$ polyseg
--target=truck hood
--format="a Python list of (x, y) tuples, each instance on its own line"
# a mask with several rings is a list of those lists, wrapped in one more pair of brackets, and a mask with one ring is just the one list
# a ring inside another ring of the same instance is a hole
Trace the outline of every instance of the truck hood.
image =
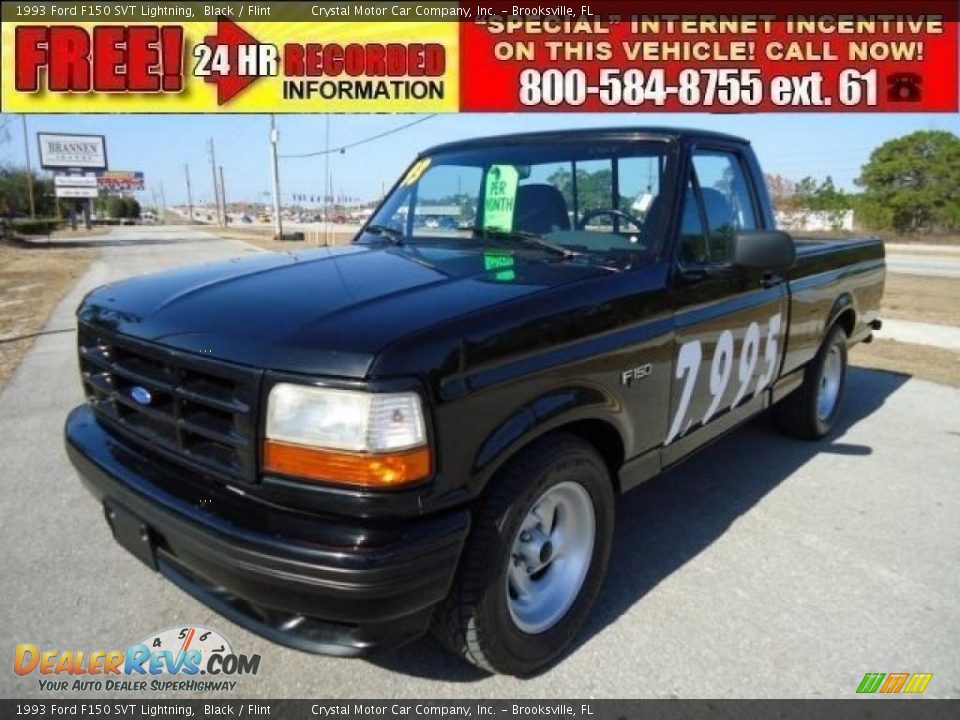
[(295, 373), (364, 377), (378, 353), (401, 338), (464, 315), (609, 271), (591, 264), (563, 261), (537, 253), (513, 253), (425, 246), (354, 246), (297, 253), (267, 253), (145, 276), (107, 285), (88, 294), (77, 311), (81, 321), (172, 348), (247, 365)]

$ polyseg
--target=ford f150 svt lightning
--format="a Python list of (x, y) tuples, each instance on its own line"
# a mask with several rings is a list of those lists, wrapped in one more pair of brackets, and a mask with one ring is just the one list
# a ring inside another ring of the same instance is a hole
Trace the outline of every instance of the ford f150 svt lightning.
[[(416, 159), (349, 246), (296, 253), (270, 253), (117, 282), (91, 292), (78, 308), (80, 369), (87, 400), (66, 422), (66, 449), (86, 484), (101, 503), (116, 540), (149, 566), (235, 622), (273, 640), (306, 650), (350, 656), (401, 643), (432, 629), (443, 644), (486, 670), (529, 676), (557, 658), (581, 626), (604, 579), (613, 536), (616, 498), (772, 405), (781, 426), (792, 435), (815, 440), (829, 433), (841, 406), (849, 347), (875, 331), (885, 272), (882, 244), (875, 240), (801, 241), (777, 231), (762, 174), (748, 142), (727, 135), (661, 128), (628, 128), (528, 134), (454, 142), (428, 150)], [(750, 473), (750, 458), (731, 471)]]

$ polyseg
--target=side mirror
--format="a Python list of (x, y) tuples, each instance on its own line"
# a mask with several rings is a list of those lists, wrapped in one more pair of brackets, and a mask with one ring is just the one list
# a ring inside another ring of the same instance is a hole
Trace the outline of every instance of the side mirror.
[(784, 270), (793, 265), (796, 255), (795, 246), (791, 236), (785, 232), (772, 230), (762, 231), (742, 231), (736, 234), (734, 242), (732, 265), (749, 270), (770, 271)]

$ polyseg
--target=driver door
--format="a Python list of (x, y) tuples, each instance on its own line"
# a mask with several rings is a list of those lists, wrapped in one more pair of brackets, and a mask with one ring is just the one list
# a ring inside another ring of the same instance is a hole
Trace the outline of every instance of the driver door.
[(669, 418), (663, 460), (665, 466), (723, 432), (762, 407), (762, 394), (776, 378), (782, 353), (787, 316), (786, 284), (760, 272), (731, 267), (732, 241), (737, 231), (762, 229), (763, 221), (745, 160), (736, 148), (709, 147), (694, 149), (684, 199), (679, 240), (674, 260), (676, 267), (671, 291), (675, 332), (675, 342)]

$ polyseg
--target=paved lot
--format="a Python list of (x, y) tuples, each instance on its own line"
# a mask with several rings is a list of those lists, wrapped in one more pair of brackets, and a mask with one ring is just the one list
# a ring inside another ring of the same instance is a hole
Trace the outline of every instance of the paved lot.
[[(9, 669), (14, 643), (31, 642), (45, 648), (89, 650), (123, 648), (155, 630), (192, 622), (221, 630), (239, 651), (263, 655), (261, 674), (241, 683), (240, 697), (674, 697), (851, 697), (864, 672), (933, 672), (927, 695), (960, 697), (960, 485), (956, 482), (960, 460), (960, 390), (874, 371), (852, 370), (840, 430), (830, 442), (810, 444), (782, 439), (759, 420), (622, 499), (611, 573), (592, 620), (569, 657), (542, 676), (528, 681), (479, 675), (425, 641), (372, 661), (321, 658), (272, 645), (220, 618), (149, 571), (113, 543), (99, 508), (81, 487), (61, 448), (61, 426), (68, 409), (81, 401), (71, 332), (41, 336), (0, 397), (0, 465), (3, 469), (0, 616), (4, 668), (0, 673), (0, 695), (39, 696), (35, 678), (19, 679)], [(213, 239), (196, 231), (123, 229), (112, 234), (102, 258), (52, 315), (50, 329), (68, 328), (83, 291), (109, 280), (162, 267), (251, 252), (243, 243)], [(129, 245), (142, 232), (150, 245)]]

